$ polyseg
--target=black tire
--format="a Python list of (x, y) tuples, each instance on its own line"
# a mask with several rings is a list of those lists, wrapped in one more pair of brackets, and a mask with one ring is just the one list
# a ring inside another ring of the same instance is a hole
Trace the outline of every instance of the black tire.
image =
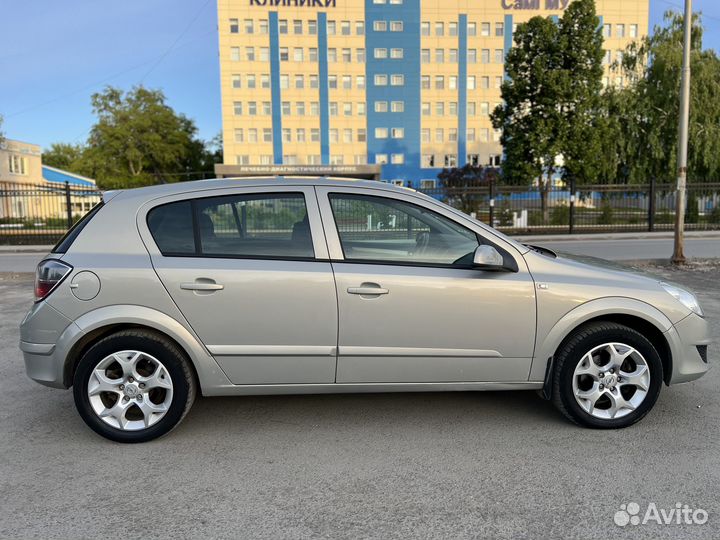
[[(196, 382), (187, 358), (177, 345), (160, 334), (142, 329), (133, 329), (121, 331), (105, 337), (88, 349), (79, 362), (73, 377), (73, 388), (75, 404), (80, 415), (87, 425), (97, 433), (106, 438), (120, 443), (138, 443), (153, 440), (166, 434), (176, 427), (189, 411), (196, 395)], [(153, 356), (164, 365), (172, 380), (172, 395), (168, 410), (157, 422), (144, 429), (129, 431), (114, 427), (103, 421), (93, 409), (87, 391), (89, 380), (93, 370), (103, 359), (115, 352), (133, 350), (141, 351)]]
[[(619, 324), (608, 322), (598, 322), (588, 324), (578, 329), (562, 344), (555, 357), (552, 383), (552, 400), (556, 407), (569, 419), (580, 426), (599, 429), (615, 429), (627, 427), (639, 421), (652, 409), (659, 395), (663, 379), (663, 366), (659, 355), (650, 341), (637, 331)], [(573, 390), (573, 373), (585, 354), (602, 344), (615, 342), (628, 345), (634, 348), (644, 357), (650, 372), (650, 379), (647, 394), (637, 408), (624, 416), (617, 418), (597, 418), (582, 408), (576, 399)]]

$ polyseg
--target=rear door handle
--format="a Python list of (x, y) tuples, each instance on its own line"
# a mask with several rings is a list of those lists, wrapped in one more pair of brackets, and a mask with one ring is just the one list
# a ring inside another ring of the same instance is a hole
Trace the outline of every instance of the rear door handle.
[(220, 290), (224, 289), (224, 285), (213, 282), (207, 281), (194, 281), (196, 282), (181, 283), (180, 288), (184, 290), (199, 291), (213, 291)]
[(350, 294), (369, 296), (384, 295), (389, 293), (388, 289), (381, 288), (378, 284), (364, 283), (359, 287), (351, 287), (346, 290)]

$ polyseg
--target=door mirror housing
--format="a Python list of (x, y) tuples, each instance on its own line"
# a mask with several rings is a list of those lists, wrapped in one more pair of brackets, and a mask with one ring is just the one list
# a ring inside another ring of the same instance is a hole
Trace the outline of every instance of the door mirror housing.
[(488, 245), (480, 245), (475, 249), (473, 260), (473, 265), (481, 269), (494, 270), (505, 270), (504, 262), (504, 258), (495, 247)]

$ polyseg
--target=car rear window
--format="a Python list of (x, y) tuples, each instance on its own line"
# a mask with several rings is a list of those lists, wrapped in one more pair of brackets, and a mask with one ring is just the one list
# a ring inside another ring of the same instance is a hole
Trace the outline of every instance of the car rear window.
[(66, 253), (67, 251), (79, 235), (91, 220), (99, 211), (102, 207), (104, 203), (102, 201), (97, 204), (86, 214), (75, 223), (65, 234), (52, 249), (51, 253)]
[(148, 213), (148, 227), (162, 254), (166, 256), (193, 256), (243, 258), (276, 258), (305, 259), (315, 257), (304, 195), (300, 193), (267, 193), (263, 194), (235, 195), (196, 199), (166, 204), (153, 209)]

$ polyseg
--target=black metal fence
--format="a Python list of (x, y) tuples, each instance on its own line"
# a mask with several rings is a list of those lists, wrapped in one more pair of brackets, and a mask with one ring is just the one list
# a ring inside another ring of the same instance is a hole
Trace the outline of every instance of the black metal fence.
[[(544, 193), (536, 187), (510, 186), (488, 184), (459, 188), (441, 187), (422, 191), (510, 234), (595, 233), (608, 232), (671, 230), (674, 225), (676, 197), (674, 183), (652, 183), (644, 185), (585, 185), (574, 187), (554, 186)], [(50, 244), (56, 242), (71, 225), (101, 200), (101, 191), (95, 188), (53, 183), (31, 184), (0, 182), (0, 244), (26, 245), (33, 244)], [(691, 230), (705, 230), (720, 229), (720, 182), (689, 184), (687, 194), (686, 229)], [(364, 227), (367, 216), (362, 216)]]
[(101, 200), (102, 192), (93, 187), (78, 186), (67, 183), (26, 184), (13, 182), (0, 182), (0, 244), (23, 245), (34, 244), (41, 245), (55, 243), (74, 222), (79, 219)]
[[(675, 184), (653, 182), (645, 185), (584, 185), (575, 187), (553, 186), (544, 193), (538, 187), (510, 186), (490, 184), (459, 188), (443, 187), (422, 191), (510, 234), (550, 234), (671, 230), (674, 226), (676, 202)], [(690, 230), (705, 230), (720, 229), (720, 183), (694, 183), (688, 185), (687, 195), (686, 228)]]

